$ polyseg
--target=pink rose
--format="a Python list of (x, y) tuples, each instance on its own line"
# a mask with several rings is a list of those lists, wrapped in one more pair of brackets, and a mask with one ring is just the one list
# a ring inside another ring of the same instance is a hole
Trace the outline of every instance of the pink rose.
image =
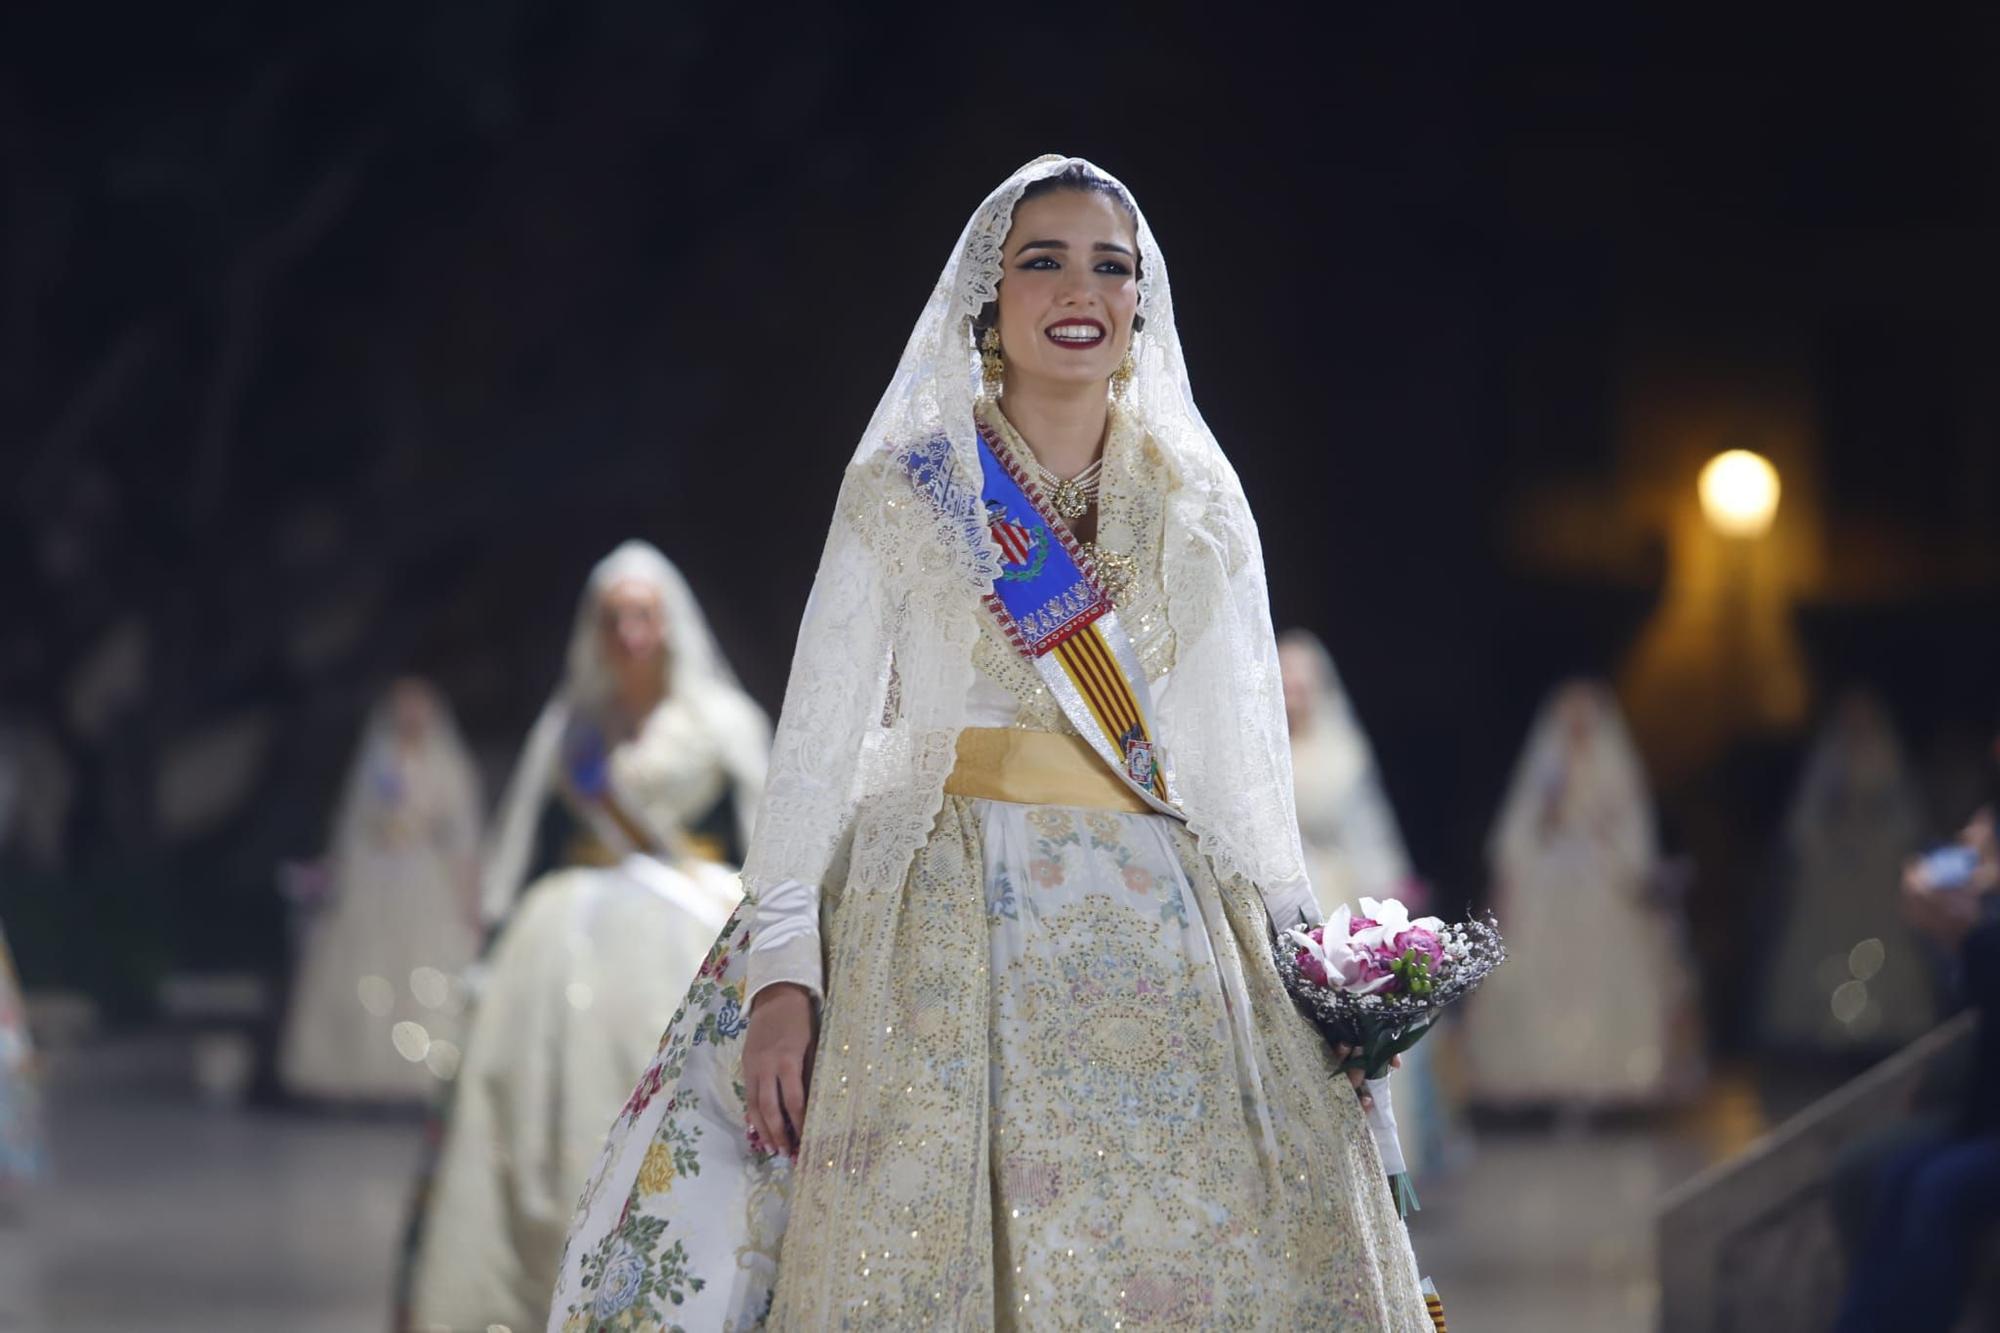
[(1413, 950), (1427, 959), (1430, 971), (1435, 975), (1443, 957), (1442, 942), (1434, 932), (1419, 926), (1412, 926), (1396, 936), (1393, 945), (1396, 957), (1400, 958), (1406, 951)]
[(1350, 936), (1357, 934), (1364, 930), (1377, 928), (1381, 924), (1377, 921), (1366, 917), (1356, 916), (1350, 919), (1349, 932)]

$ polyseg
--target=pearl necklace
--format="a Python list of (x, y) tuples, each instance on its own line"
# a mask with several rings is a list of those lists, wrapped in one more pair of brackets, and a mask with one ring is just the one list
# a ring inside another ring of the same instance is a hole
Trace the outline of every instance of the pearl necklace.
[(1034, 465), (1051, 508), (1064, 520), (1073, 521), (1084, 517), (1097, 501), (1100, 493), (1104, 459), (1102, 455), (1073, 477), (1065, 479), (1055, 475), (1036, 458)]

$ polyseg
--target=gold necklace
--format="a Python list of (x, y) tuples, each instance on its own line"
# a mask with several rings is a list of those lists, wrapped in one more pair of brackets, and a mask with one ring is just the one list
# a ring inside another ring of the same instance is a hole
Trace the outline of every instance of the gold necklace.
[[(989, 422), (1017, 458), (1026, 461), (1036, 472), (1040, 489), (1051, 510), (1068, 524), (1084, 517), (1100, 499), (1104, 463), (1108, 456), (1109, 440), (1105, 452), (1075, 476), (1065, 481), (1044, 466), (995, 404)], [(1138, 579), (1138, 561), (1134, 553), (1113, 551), (1093, 540), (1079, 544), (1101, 588), (1115, 603), (1122, 601)]]
[(1102, 455), (1073, 477), (1066, 479), (1059, 477), (1036, 459), (1034, 465), (1051, 508), (1064, 520), (1073, 521), (1084, 517), (1097, 501), (1101, 486), (1103, 459)]

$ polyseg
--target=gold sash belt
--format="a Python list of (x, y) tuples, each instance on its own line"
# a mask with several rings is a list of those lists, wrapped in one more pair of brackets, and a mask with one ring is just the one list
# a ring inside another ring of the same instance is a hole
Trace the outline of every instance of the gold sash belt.
[(1042, 805), (1150, 813), (1152, 808), (1112, 772), (1088, 743), (1078, 737), (1008, 728), (966, 728), (958, 735), (955, 766), (944, 787), (947, 794), (1026, 805)]

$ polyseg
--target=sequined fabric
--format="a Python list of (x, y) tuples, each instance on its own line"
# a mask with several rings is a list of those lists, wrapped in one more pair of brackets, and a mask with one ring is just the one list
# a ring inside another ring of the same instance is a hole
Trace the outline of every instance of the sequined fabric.
[(1389, 1210), (1378, 1158), (1351, 1093), (1332, 1075), (1317, 1037), (1300, 1038), (1289, 1004), (1269, 988), (1260, 899), (1247, 886), (1219, 881), (1176, 823), (1154, 816), (989, 805), (984, 813), (987, 908), (993, 962), (992, 1103), (997, 1325), (1039, 1329), (1422, 1328), (1423, 1312), (1403, 1237)]
[[(613, 1132), (573, 1224), (550, 1328), (568, 1332), (669, 1328), (1244, 1328), (1416, 1330), (1427, 1326), (1412, 1259), (1360, 1112), (1315, 1035), (1289, 1006), (1267, 958), (1263, 904), (1250, 884), (1217, 876), (1183, 829), (1160, 816), (1031, 807), (949, 797), (888, 919), (827, 923), (835, 953), (802, 1159), (795, 1169), (770, 1157), (744, 1130), (740, 1073), (743, 932), (731, 925)], [(899, 964), (886, 979), (844, 975), (838, 958), (856, 930), (892, 932)], [(884, 1043), (863, 1043), (842, 1016), (842, 995), (880, 997)]]

